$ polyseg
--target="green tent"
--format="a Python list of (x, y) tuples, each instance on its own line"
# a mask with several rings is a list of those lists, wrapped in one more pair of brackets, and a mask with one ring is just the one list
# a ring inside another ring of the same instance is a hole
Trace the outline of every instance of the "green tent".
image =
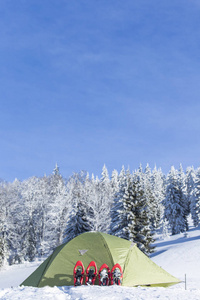
[[(68, 286), (73, 285), (73, 270), (75, 265), (78, 260), (82, 261), (85, 269), (91, 261), (96, 261), (98, 270), (104, 262), (111, 268), (117, 263), (119, 263), (123, 270), (123, 286), (136, 286), (140, 285), (145, 286), (168, 286), (180, 282), (178, 279), (168, 273), (153, 262), (137, 248), (136, 244), (121, 238), (100, 232), (87, 232), (78, 236), (69, 242), (57, 247), (53, 253), (20, 285), (37, 287), (52, 286)], [(97, 278), (95, 284), (99, 283)]]

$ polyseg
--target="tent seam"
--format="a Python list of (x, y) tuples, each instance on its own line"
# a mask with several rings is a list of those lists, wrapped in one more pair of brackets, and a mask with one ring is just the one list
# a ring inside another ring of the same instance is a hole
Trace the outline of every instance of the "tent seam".
[[(53, 258), (54, 250), (53, 252), (50, 256), (49, 259), (50, 257), (49, 261), (46, 266), (43, 272), (42, 273), (42, 274), (38, 283), (38, 288), (39, 286), (39, 285), (48, 268), (50, 264), (53, 260)], [(64, 246), (59, 248), (61, 248), (55, 256), (54, 259), (58, 254), (62, 249), (63, 249), (66, 244), (66, 243), (62, 245), (59, 246)]]
[(49, 258), (49, 260), (44, 270), (41, 275), (37, 286), (39, 287), (41, 281), (48, 267), (50, 262), (53, 255), (53, 252)]
[(130, 256), (131, 251), (132, 253), (132, 249), (136, 246), (134, 245), (133, 247), (129, 248), (129, 250), (126, 257), (124, 264), (123, 274), (124, 272), (125, 274), (126, 267), (128, 263)]
[(111, 253), (107, 243), (105, 239), (99, 231), (99, 234), (104, 243), (105, 246), (108, 251), (109, 256), (111, 260), (113, 267), (114, 265), (114, 261)]

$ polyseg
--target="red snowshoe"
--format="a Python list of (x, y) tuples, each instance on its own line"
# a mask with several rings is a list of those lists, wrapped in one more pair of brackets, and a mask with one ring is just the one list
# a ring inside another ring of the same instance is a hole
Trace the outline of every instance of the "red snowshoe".
[(94, 285), (97, 274), (97, 267), (95, 262), (93, 261), (91, 261), (86, 270), (86, 282), (85, 280), (86, 285)]
[(100, 267), (99, 272), (99, 285), (103, 286), (107, 286), (109, 285), (110, 275), (110, 270), (108, 266), (106, 265), (108, 264), (104, 264)]
[(121, 267), (118, 263), (114, 265), (111, 271), (111, 285), (121, 285), (123, 276), (123, 272)]
[(74, 274), (73, 272), (74, 280), (74, 286), (81, 286), (83, 284), (84, 272), (84, 267), (82, 262), (81, 261), (77, 261), (77, 262), (74, 268)]

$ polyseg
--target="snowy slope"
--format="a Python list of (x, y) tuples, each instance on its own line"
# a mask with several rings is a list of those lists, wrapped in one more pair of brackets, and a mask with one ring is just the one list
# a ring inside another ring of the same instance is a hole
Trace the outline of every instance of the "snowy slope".
[(162, 267), (167, 271), (183, 281), (185, 280), (185, 273), (186, 275), (186, 281), (188, 284), (188, 288), (198, 287), (200, 289), (197, 285), (200, 285), (200, 228), (196, 229), (193, 229), (188, 232), (188, 238), (184, 237), (184, 234), (177, 235), (176, 237), (170, 237), (170, 239), (157, 243), (156, 246), (157, 251), (152, 258), (153, 261)]
[(200, 299), (200, 227), (196, 229), (191, 227), (187, 237), (182, 234), (167, 238), (164, 240), (157, 240), (156, 245), (157, 252), (152, 255), (152, 260), (173, 275), (184, 281), (186, 273), (187, 283), (187, 290), (185, 290), (185, 284), (184, 282), (169, 288), (146, 288), (140, 287), (136, 288), (112, 286), (106, 287), (98, 287), (100, 286), (88, 287), (84, 286), (80, 287), (56, 287), (52, 288), (48, 287), (43, 288), (17, 287), (30, 273), (32, 273), (41, 262), (28, 263), (21, 265), (8, 267), (0, 272), (0, 299), (4, 300), (11, 299), (15, 300), (16, 299), (39, 299), (57, 299), (61, 300), (68, 299), (84, 300), (82, 299), (121, 300), (136, 299), (140, 300), (153, 299), (176, 299), (185, 300), (191, 299), (195, 300)]

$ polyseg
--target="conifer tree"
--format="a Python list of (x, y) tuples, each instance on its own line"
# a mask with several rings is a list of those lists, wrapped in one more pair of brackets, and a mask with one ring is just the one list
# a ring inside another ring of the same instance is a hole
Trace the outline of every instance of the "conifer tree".
[(189, 203), (189, 207), (191, 203), (191, 199), (194, 188), (195, 177), (196, 177), (195, 171), (193, 167), (187, 167), (186, 172), (186, 185), (187, 195)]
[(191, 201), (190, 206), (191, 214), (194, 226), (196, 227), (199, 225), (200, 221), (200, 168), (197, 168), (195, 175), (191, 170), (191, 174), (190, 181), (191, 185), (193, 185), (193, 189), (190, 193), (190, 197)]
[(86, 203), (87, 207), (86, 206), (87, 210), (86, 212), (88, 219), (89, 221), (90, 219), (90, 225), (91, 229), (89, 230), (96, 230), (95, 217), (96, 219), (95, 211), (95, 207), (97, 199), (95, 185), (94, 178), (92, 175), (92, 181), (89, 177), (89, 173), (87, 173), (85, 180), (83, 184), (83, 189), (82, 198), (85, 203)]
[(120, 188), (114, 201), (113, 207), (111, 211), (111, 217), (112, 219), (110, 233), (117, 235), (119, 237), (127, 239), (136, 243), (139, 248), (146, 254), (150, 253), (154, 250), (151, 245), (153, 242), (153, 236), (150, 227), (150, 219), (148, 213), (148, 206), (145, 199), (144, 194), (144, 187), (141, 169), (132, 176), (129, 170), (127, 170), (124, 180), (121, 180)]
[(116, 193), (118, 192), (119, 188), (119, 177), (118, 172), (117, 170), (113, 170), (111, 177), (111, 181), (112, 197), (114, 198)]
[(174, 166), (172, 166), (167, 178), (166, 197), (164, 201), (165, 207), (165, 217), (168, 221), (171, 229), (172, 235), (177, 234), (186, 230), (185, 209), (185, 204), (183, 200), (182, 199), (182, 193), (180, 189), (180, 183), (178, 174), (177, 170), (175, 170)]
[(89, 209), (87, 203), (82, 195), (83, 195), (83, 177), (77, 175), (74, 179), (74, 188), (72, 194), (73, 208), (70, 216), (69, 217), (67, 224), (66, 229), (64, 232), (64, 242), (67, 242), (74, 238), (80, 234), (92, 230), (92, 219), (91, 221), (89, 214), (88, 216), (88, 211)]
[(0, 269), (4, 264), (6, 266), (9, 255), (9, 249), (7, 235), (8, 228), (7, 219), (7, 212), (8, 208), (7, 206), (8, 204), (6, 200), (6, 183), (5, 185), (2, 181), (0, 184)]
[(9, 204), (9, 206), (13, 208), (11, 209), (8, 208), (7, 215), (7, 238), (10, 251), (8, 260), (9, 264), (18, 263), (20, 263), (24, 261), (24, 253), (23, 249), (24, 235), (26, 231), (26, 227), (24, 226), (25, 220), (26, 219), (24, 211), (22, 195), (21, 196), (22, 189), (22, 185), (20, 181), (16, 179), (11, 183), (10, 182), (7, 186), (8, 192), (7, 200)]
[(153, 249), (152, 243), (154, 242), (153, 233), (151, 226), (151, 216), (149, 213), (149, 208), (145, 193), (144, 182), (143, 175), (141, 167), (134, 173), (133, 180), (133, 198), (131, 212), (133, 216), (134, 214), (134, 222), (131, 224), (134, 224), (134, 227), (130, 228), (131, 235), (130, 236), (132, 241), (136, 242), (141, 251), (148, 255), (150, 253), (154, 252), (154, 247)]
[(153, 186), (151, 170), (148, 164), (147, 165), (143, 174), (140, 172), (141, 176), (142, 174), (141, 179), (143, 180), (144, 190), (144, 194), (143, 196), (147, 206), (149, 218), (151, 222), (151, 226), (152, 230), (155, 230), (156, 226), (157, 206), (157, 200), (154, 196), (153, 190)]
[(164, 207), (163, 203), (165, 196), (165, 188), (163, 174), (160, 168), (158, 171), (156, 167), (155, 167), (152, 173), (152, 183), (153, 195), (155, 203), (155, 207), (154, 222), (154, 228), (156, 229), (165, 230), (166, 233), (166, 224), (162, 223), (164, 222)]
[(22, 201), (24, 205), (23, 210), (23, 214), (21, 217), (21, 222), (23, 222), (23, 231), (22, 236), (23, 236), (21, 248), (21, 252), (23, 256), (23, 260), (32, 261), (33, 261), (37, 254), (38, 240), (38, 229), (39, 231), (38, 225), (39, 221), (38, 198), (38, 187), (39, 181), (37, 177), (32, 177), (22, 183), (22, 190), (21, 194), (22, 198)]
[(183, 208), (183, 226), (187, 232), (189, 230), (188, 221), (187, 219), (190, 211), (189, 204), (189, 198), (187, 195), (187, 194), (186, 176), (183, 170), (181, 163), (179, 169), (178, 174), (179, 192), (180, 204)]
[(102, 170), (102, 174), (101, 178), (97, 184), (98, 202), (97, 200), (96, 211), (97, 213), (96, 218), (96, 222), (97, 230), (107, 233), (109, 230), (111, 220), (110, 219), (110, 211), (112, 204), (113, 199), (112, 196), (112, 190), (110, 181), (108, 171), (105, 165), (104, 165)]
[(124, 165), (119, 175), (119, 188), (115, 195), (111, 209), (110, 213), (111, 215), (110, 231), (109, 232), (110, 234), (115, 235), (119, 237), (123, 237), (123, 230), (127, 225), (127, 219), (126, 208), (124, 204), (123, 198), (125, 195), (127, 184), (126, 171), (125, 173)]
[(28, 261), (33, 261), (35, 259), (37, 252), (37, 239), (35, 230), (34, 225), (33, 216), (33, 212), (30, 213), (27, 226), (27, 240), (25, 245), (23, 246), (26, 246), (26, 252), (24, 256), (24, 259)]
[(66, 193), (66, 185), (63, 177), (60, 173), (58, 165), (56, 163), (56, 166), (53, 172), (53, 173), (54, 174), (49, 177), (50, 183), (50, 196), (51, 200), (49, 204), (49, 210), (48, 217), (50, 222), (49, 227), (50, 234), (53, 234), (53, 238), (54, 242), (52, 241), (52, 249), (60, 245), (63, 239), (63, 232), (66, 222), (66, 220), (69, 214), (69, 209), (70, 211), (71, 207), (68, 203), (69, 199), (67, 194)]
[(136, 237), (134, 236), (135, 220), (135, 215), (133, 212), (133, 206), (134, 196), (133, 183), (132, 176), (130, 173), (129, 168), (126, 172), (126, 176), (124, 184), (124, 190), (122, 200), (123, 204), (124, 212), (122, 215), (124, 224), (121, 232), (121, 236), (120, 237), (128, 240), (132, 240)]

